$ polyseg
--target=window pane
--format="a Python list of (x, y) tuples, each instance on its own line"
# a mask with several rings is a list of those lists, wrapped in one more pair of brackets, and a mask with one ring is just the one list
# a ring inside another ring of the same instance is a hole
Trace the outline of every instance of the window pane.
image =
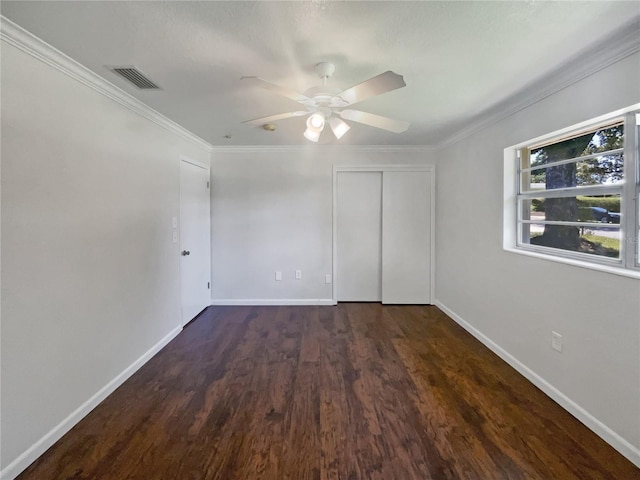
[(528, 172), (523, 172), (523, 191), (549, 190), (553, 189), (594, 185), (613, 185), (621, 183), (623, 179), (623, 153), (619, 153), (582, 160), (572, 163), (554, 166)]
[(623, 148), (624, 138), (624, 126), (622, 122), (605, 128), (596, 129), (562, 141), (531, 149), (530, 152), (530, 166), (533, 167), (563, 160), (590, 155), (597, 153)]
[(609, 196), (581, 196), (558, 198), (537, 198), (521, 200), (522, 219), (526, 220), (545, 221), (590, 222), (598, 222), (606, 224), (621, 224), (620, 195), (611, 195)]
[[(518, 169), (516, 173), (517, 246), (534, 248), (545, 254), (590, 261), (620, 266), (624, 268), (640, 268), (640, 123), (638, 111), (628, 111), (589, 127), (581, 127), (547, 136), (545, 140), (537, 140), (515, 147), (515, 165)], [(624, 139), (627, 132), (634, 133), (631, 137)], [(510, 230), (504, 239), (513, 237)], [(632, 118), (637, 114), (635, 124)]]
[(621, 233), (619, 229), (610, 227), (594, 227), (596, 228), (559, 225), (522, 224), (522, 243), (527, 244), (541, 246), (611, 258), (620, 259), (620, 243)]

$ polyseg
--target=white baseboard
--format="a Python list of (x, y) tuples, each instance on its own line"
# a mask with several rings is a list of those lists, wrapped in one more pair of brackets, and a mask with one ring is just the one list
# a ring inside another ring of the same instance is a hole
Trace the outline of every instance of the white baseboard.
[(638, 467), (640, 467), (640, 449), (630, 443), (567, 396), (513, 356), (442, 303), (436, 299), (435, 305), (476, 338), (556, 402)]
[(101, 402), (166, 345), (182, 331), (181, 325), (173, 330), (95, 394), (55, 427), (14, 460), (0, 472), (0, 480), (12, 480), (22, 472)]
[(332, 299), (211, 299), (211, 305), (218, 306), (284, 306), (289, 305), (312, 306), (335, 305), (338, 303)]

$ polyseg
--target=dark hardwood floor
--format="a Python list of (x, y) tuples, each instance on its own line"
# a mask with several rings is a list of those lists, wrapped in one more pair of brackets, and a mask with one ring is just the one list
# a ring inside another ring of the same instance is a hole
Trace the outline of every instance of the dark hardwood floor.
[(435, 307), (340, 304), (336, 307), (211, 307), (24, 472), (18, 479), (221, 479), (265, 479), (269, 480), (364, 479), (404, 480), (419, 479), (563, 479), (640, 479), (640, 471), (447, 317)]

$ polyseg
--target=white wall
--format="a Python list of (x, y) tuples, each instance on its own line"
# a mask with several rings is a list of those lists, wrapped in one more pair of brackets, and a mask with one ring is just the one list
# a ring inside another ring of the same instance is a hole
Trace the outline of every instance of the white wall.
[[(277, 304), (282, 300), (307, 301), (332, 299), (332, 285), (325, 283), (325, 275), (332, 273), (332, 165), (385, 164), (428, 164), (433, 162), (433, 152), (429, 150), (357, 148), (324, 148), (317, 145), (302, 149), (214, 151), (212, 157), (212, 298), (215, 303), (226, 303), (244, 300), (267, 300)], [(303, 271), (302, 281), (294, 279), (297, 268)], [(275, 271), (282, 271), (282, 281), (275, 281)]]
[(172, 216), (179, 215), (179, 172), (180, 154), (208, 164), (209, 151), (150, 121), (14, 47), (2, 43), (2, 167), (1, 204), (2, 212), (1, 448), (1, 465), (3, 469), (36, 443), (106, 385), (180, 325), (179, 270), (178, 244), (172, 243)]
[[(522, 370), (530, 369), (529, 377), (547, 382), (556, 399), (566, 396), (565, 404), (638, 464), (640, 448), (640, 280), (513, 254), (502, 251), (503, 169), (503, 148), (636, 103), (640, 101), (640, 56), (635, 54), (585, 79), (438, 153), (436, 265), (436, 297), (440, 305), (508, 357)], [(551, 330), (563, 334), (564, 349), (561, 355), (550, 348)]]

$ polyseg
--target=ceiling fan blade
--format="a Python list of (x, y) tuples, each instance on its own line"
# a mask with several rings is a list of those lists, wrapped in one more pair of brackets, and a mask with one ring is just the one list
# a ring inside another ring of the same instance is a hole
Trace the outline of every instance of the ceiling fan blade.
[(299, 116), (303, 116), (309, 114), (309, 111), (296, 111), (294, 112), (290, 112), (273, 115), (254, 119), (241, 122), (252, 126), (260, 126), (264, 124), (288, 118)]
[(410, 124), (409, 122), (398, 120), (361, 111), (348, 109), (337, 112), (342, 118), (386, 130), (396, 133), (401, 133), (407, 130)]
[(343, 91), (336, 95), (349, 104), (353, 104), (364, 100), (373, 96), (379, 95), (399, 88), (406, 86), (402, 75), (397, 74), (391, 71), (387, 71), (383, 73)]
[(255, 76), (245, 76), (240, 78), (245, 84), (262, 88), (291, 99), (299, 103), (303, 103), (311, 101), (311, 99), (302, 94), (288, 88), (273, 84)]

